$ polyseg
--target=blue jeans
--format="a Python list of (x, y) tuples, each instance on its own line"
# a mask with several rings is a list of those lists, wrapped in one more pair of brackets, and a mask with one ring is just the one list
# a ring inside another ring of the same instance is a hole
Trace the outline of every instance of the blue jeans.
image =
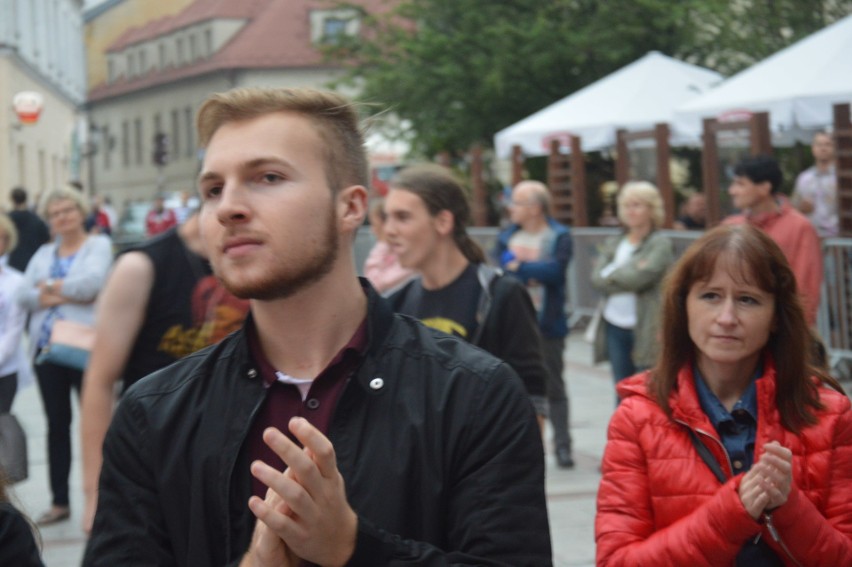
[(631, 376), (638, 371), (632, 359), (632, 352), (634, 345), (634, 333), (632, 329), (625, 329), (604, 321), (606, 326), (605, 330), (607, 350), (612, 370), (614, 382), (617, 383), (626, 378)]

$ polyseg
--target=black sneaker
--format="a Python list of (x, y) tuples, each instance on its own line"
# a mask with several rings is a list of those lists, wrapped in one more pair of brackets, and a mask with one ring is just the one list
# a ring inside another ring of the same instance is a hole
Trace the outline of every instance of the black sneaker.
[(562, 447), (556, 449), (556, 456), (557, 464), (559, 468), (568, 469), (574, 468), (575, 464), (572, 456), (571, 451), (566, 448)]

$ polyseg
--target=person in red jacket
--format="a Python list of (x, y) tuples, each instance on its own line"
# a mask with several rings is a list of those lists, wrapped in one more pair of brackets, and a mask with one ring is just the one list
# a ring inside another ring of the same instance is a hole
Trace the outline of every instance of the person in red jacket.
[(148, 238), (164, 232), (170, 228), (177, 225), (177, 218), (173, 210), (165, 208), (165, 202), (164, 197), (158, 195), (155, 199), (152, 207), (146, 216), (146, 231)]
[(759, 155), (745, 158), (735, 165), (733, 180), (728, 190), (734, 204), (743, 213), (726, 217), (723, 224), (748, 224), (761, 229), (775, 241), (784, 253), (796, 278), (798, 290), (802, 298), (807, 324), (815, 327), (820, 300), (820, 292), (823, 280), (823, 256), (820, 238), (810, 220), (792, 206), (787, 198), (780, 191), (784, 175), (776, 158), (769, 156)]
[(796, 288), (796, 280), (781, 249), (765, 233), (748, 225), (715, 227), (694, 243), (672, 270), (664, 292), (661, 353), (655, 368), (621, 382), (618, 388), (623, 401), (611, 419), (598, 494), (596, 523), (597, 565), (679, 565), (702, 566), (757, 565), (852, 565), (852, 410), (838, 383), (821, 369), (809, 365), (811, 338)]

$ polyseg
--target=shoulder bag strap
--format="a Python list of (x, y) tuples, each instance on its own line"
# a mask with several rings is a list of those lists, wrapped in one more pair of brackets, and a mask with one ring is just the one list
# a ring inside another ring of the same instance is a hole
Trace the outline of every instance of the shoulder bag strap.
[(687, 428), (694, 446), (699, 454), (714, 474), (719, 481), (723, 484), (728, 480), (719, 463), (708, 448), (699, 438), (697, 433), (692, 428)]

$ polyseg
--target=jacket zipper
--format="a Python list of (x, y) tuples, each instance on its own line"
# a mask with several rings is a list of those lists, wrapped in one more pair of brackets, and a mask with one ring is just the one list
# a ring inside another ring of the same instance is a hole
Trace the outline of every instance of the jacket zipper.
[(792, 554), (780, 536), (772, 521), (772, 515), (768, 512), (764, 512), (763, 517), (768, 530), (773, 539), (778, 543), (787, 556), (796, 566), (803, 567)]

